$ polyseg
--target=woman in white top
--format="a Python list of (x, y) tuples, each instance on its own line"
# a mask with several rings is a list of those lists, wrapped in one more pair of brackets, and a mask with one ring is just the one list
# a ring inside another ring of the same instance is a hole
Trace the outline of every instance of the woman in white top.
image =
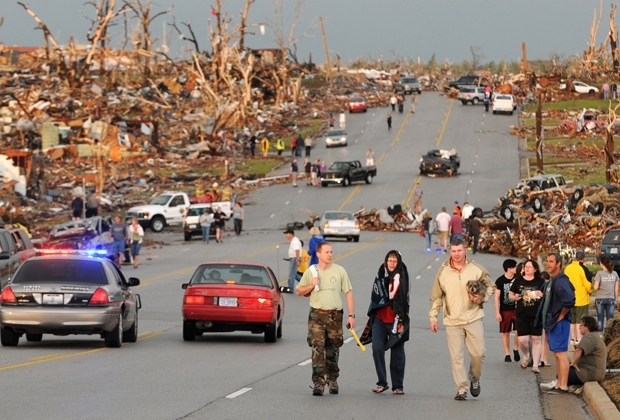
[(134, 268), (137, 268), (139, 264), (139, 254), (144, 234), (144, 231), (142, 227), (138, 222), (137, 218), (132, 218), (131, 223), (128, 228), (128, 233), (127, 233), (130, 244), (130, 247), (133, 260), (133, 264)]
[(614, 265), (610, 258), (606, 256), (601, 256), (600, 262), (603, 269), (596, 274), (594, 280), (594, 289), (597, 290), (595, 302), (600, 333), (604, 331), (605, 321), (614, 318), (615, 303), (618, 295), (618, 284), (619, 276), (614, 270)]
[(373, 166), (374, 164), (374, 154), (371, 148), (369, 148), (366, 155), (366, 166)]

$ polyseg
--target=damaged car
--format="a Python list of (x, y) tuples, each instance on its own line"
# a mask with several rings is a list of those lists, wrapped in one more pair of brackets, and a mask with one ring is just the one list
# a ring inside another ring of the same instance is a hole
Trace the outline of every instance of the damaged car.
[(457, 174), (460, 166), (460, 157), (455, 149), (449, 150), (432, 149), (420, 159), (420, 175), (439, 176), (453, 176)]
[(106, 250), (108, 258), (112, 258), (111, 247), (112, 241), (112, 236), (110, 231), (111, 219), (99, 216), (89, 218), (70, 221), (56, 226), (51, 230), (49, 238), (43, 245), (44, 248), (53, 249), (95, 250)]

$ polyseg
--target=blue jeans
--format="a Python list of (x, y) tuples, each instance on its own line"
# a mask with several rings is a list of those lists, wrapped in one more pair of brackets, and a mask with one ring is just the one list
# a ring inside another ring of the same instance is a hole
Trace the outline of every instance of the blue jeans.
[(615, 300), (612, 298), (603, 298), (601, 299), (595, 299), (595, 303), (599, 327), (599, 332), (602, 334), (604, 330), (606, 320), (611, 320), (614, 316), (615, 304)]
[[(377, 386), (388, 386), (387, 378), (385, 356), (389, 331), (393, 328), (392, 324), (387, 324), (375, 317), (372, 327), (372, 341), (373, 359), (378, 379)], [(404, 347), (405, 342), (401, 340), (389, 349), (391, 351), (390, 360), (390, 375), (392, 382), (392, 389), (403, 389), (404, 376), (406, 359)]]
[(209, 234), (211, 225), (209, 224), (207, 225), (201, 225), (203, 238), (203, 242), (208, 243), (209, 243)]
[(455, 240), (457, 239), (462, 240), (463, 238), (462, 234), (460, 233), (454, 233), (456, 234), (452, 234), (450, 238), (450, 243)]
[(607, 90), (603, 90), (604, 95), (604, 99), (606, 100), (609, 99), (609, 91)]
[(427, 249), (431, 249), (431, 236), (430, 232), (425, 230), (424, 233), (424, 235), (426, 242)]
[(288, 286), (292, 292), (295, 290), (295, 282), (296, 278), (297, 270), (296, 258), (293, 257), (289, 262), (289, 269)]

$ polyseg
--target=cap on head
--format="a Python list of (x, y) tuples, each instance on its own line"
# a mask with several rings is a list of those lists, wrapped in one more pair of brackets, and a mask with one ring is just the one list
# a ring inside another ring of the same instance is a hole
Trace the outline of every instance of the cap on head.
[(581, 259), (585, 258), (585, 252), (581, 250), (577, 251), (575, 255), (576, 259)]
[(457, 201), (455, 201), (454, 204), (459, 204), (459, 202)]
[(292, 229), (288, 229), (283, 232), (285, 234), (290, 234), (294, 235), (294, 231)]

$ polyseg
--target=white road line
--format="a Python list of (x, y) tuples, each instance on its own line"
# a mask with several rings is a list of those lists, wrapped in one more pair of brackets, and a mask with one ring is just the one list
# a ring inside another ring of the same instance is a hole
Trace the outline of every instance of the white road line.
[(298, 364), (298, 366), (304, 366), (311, 363), (313, 361), (310, 359), (308, 359)]
[(344, 343), (347, 343), (353, 340), (353, 337), (350, 337), (346, 339), (345, 338)]
[(429, 265), (430, 266), (425, 267), (428, 269), (431, 269), (433, 267)]
[(270, 215), (270, 218), (273, 218), (275, 215), (275, 213), (274, 213)]
[(419, 275), (414, 278), (416, 279), (420, 279), (421, 277), (421, 275)]
[(251, 390), (253, 388), (242, 388), (242, 389), (226, 396), (226, 398), (227, 398), (231, 399), (241, 395)]
[(287, 201), (286, 200), (285, 205), (287, 205), (291, 202), (289, 201)]
[(183, 248), (185, 249), (181, 249), (184, 251), (190, 250), (192, 248)]

